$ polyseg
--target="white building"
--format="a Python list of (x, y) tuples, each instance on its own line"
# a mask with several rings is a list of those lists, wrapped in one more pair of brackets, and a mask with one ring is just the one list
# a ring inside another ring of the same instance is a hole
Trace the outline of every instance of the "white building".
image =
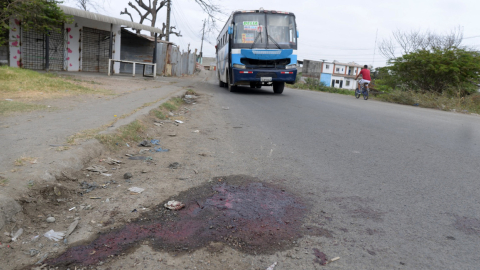
[(342, 63), (335, 61), (331, 62), (321, 62), (320, 81), (321, 82), (328, 86), (338, 88), (349, 89), (353, 90), (357, 88), (357, 83), (355, 80), (356, 75), (358, 74), (363, 66), (359, 65), (354, 62), (346, 63)]

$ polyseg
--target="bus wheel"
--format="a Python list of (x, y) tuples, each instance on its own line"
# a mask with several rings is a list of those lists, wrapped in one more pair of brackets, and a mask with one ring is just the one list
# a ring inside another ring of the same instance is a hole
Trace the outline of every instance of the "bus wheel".
[(229, 73), (227, 73), (227, 85), (229, 92), (235, 92), (236, 88), (236, 86), (231, 84), (231, 77)]
[(285, 83), (283, 82), (274, 82), (273, 85), (273, 90), (275, 94), (282, 94), (284, 89)]
[(253, 82), (250, 83), (250, 88), (256, 88), (256, 84)]
[(219, 79), (219, 86), (221, 87), (225, 87), (225, 83), (223, 82)]

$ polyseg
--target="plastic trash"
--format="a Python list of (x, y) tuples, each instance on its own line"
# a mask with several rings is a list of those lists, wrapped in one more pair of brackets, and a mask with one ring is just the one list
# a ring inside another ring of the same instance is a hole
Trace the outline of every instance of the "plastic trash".
[(160, 141), (158, 140), (151, 140), (151, 142), (150, 143), (154, 145), (160, 145)]
[(154, 150), (157, 152), (169, 152), (169, 149), (163, 149), (160, 147)]
[(175, 120), (175, 123), (183, 124), (184, 122), (179, 120)]
[(179, 210), (186, 206), (182, 203), (178, 201), (169, 201), (164, 205), (165, 207), (166, 208), (172, 210)]
[(13, 242), (17, 242), (16, 241), (23, 233), (23, 229), (21, 228), (13, 235), (12, 240)]
[(275, 262), (275, 263), (268, 267), (266, 270), (273, 270), (277, 264), (277, 262)]
[(43, 235), (47, 238), (54, 241), (58, 241), (64, 238), (65, 234), (64, 232), (56, 232), (53, 230), (51, 230), (47, 232)]
[(142, 193), (145, 189), (137, 187), (132, 187), (128, 189), (129, 191), (137, 193)]

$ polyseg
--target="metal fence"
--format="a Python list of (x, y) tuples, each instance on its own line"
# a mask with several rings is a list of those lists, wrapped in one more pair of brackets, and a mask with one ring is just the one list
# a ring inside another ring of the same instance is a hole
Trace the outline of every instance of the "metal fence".
[(110, 55), (110, 32), (101, 30), (84, 27), (83, 29), (82, 48), (82, 71), (103, 72), (108, 72), (108, 62)]

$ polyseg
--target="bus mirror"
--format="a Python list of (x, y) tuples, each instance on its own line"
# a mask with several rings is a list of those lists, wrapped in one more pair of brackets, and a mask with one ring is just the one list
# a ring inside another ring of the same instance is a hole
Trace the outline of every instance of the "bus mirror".
[(228, 34), (231, 35), (233, 34), (233, 29), (230, 25), (228, 28)]
[(299, 38), (299, 31), (296, 31), (297, 38)]

